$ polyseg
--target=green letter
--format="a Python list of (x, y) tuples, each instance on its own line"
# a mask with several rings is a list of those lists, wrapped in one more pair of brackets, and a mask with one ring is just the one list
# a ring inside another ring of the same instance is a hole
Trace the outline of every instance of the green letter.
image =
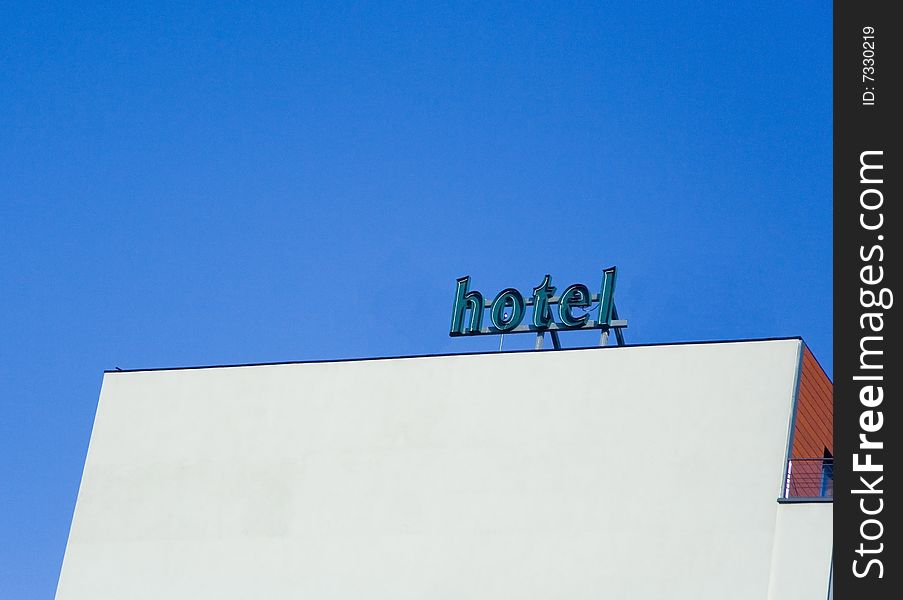
[(533, 309), (533, 325), (538, 328), (546, 328), (552, 321), (552, 317), (548, 302), (549, 298), (554, 295), (556, 288), (551, 285), (551, 278), (548, 273), (541, 284), (533, 289), (534, 308)]
[[(456, 294), (453, 309), (450, 336), (457, 336), (475, 333), (479, 333), (481, 327), (483, 314), (483, 296), (477, 291), (468, 291), (470, 280), (469, 276), (457, 278)], [(464, 317), (468, 307), (472, 308), (469, 326), (465, 332), (464, 325)]]
[(587, 286), (580, 284), (573, 284), (563, 292), (559, 301), (559, 316), (562, 324), (568, 327), (579, 327), (585, 324), (588, 319), (589, 315), (585, 314), (579, 317), (574, 317), (571, 311), (571, 307), (580, 307), (585, 308), (591, 305), (590, 295)]
[[(507, 288), (499, 293), (493, 301), (491, 308), (491, 318), (494, 326), (501, 331), (508, 331), (518, 326), (521, 322), (523, 318), (525, 310), (525, 303), (523, 298), (519, 291), (513, 288)], [(512, 309), (511, 313), (506, 320), (504, 314), (505, 308), (510, 305)]]
[(598, 319), (598, 325), (611, 325), (613, 307), (614, 305), (613, 298), (616, 280), (616, 266), (603, 270), (603, 278), (600, 299)]

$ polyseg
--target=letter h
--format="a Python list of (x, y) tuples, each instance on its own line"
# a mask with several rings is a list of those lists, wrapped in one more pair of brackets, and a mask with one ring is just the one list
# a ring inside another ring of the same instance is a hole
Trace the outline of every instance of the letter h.
[[(484, 302), (482, 294), (476, 290), (469, 291), (470, 276), (466, 276), (457, 279), (456, 292), (451, 325), (450, 336), (458, 336), (480, 332), (484, 308)], [(470, 322), (465, 332), (464, 321), (467, 308), (471, 309)]]

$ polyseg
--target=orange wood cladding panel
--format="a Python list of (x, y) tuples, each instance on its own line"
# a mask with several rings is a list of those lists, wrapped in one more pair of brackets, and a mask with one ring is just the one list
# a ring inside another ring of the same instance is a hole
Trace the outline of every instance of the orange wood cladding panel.
[(823, 458), (825, 448), (833, 455), (833, 385), (808, 348), (804, 345), (796, 415), (791, 458)]

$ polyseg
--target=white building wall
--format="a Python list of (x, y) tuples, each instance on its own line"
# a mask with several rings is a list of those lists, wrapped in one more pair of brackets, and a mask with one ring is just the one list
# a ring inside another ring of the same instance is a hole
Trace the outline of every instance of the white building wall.
[(776, 517), (800, 344), (798, 340), (477, 355), (106, 374), (57, 594), (59, 600), (244, 598), (391, 599), (615, 598), (762, 599), (768, 595)]
[(831, 567), (833, 538), (833, 504), (829, 503), (782, 504), (778, 507), (768, 600), (825, 600), (828, 596), (828, 585)]

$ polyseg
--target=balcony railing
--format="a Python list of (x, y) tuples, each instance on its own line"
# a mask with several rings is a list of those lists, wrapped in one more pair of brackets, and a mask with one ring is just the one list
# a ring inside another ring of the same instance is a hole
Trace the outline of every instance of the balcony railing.
[(812, 499), (833, 498), (834, 467), (833, 458), (793, 458), (788, 461), (787, 476), (785, 481), (783, 497), (787, 499)]

